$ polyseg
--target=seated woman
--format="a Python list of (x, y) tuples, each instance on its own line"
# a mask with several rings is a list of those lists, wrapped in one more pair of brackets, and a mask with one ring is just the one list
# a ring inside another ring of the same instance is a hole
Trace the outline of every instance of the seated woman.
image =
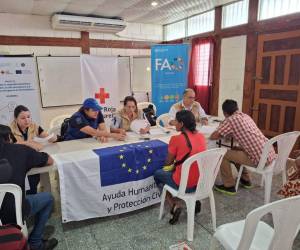
[(102, 142), (106, 142), (109, 137), (114, 138), (118, 140), (125, 140), (125, 135), (117, 133), (111, 133), (106, 130), (106, 128), (103, 115), (101, 111), (102, 107), (100, 107), (96, 100), (92, 98), (87, 98), (84, 102), (81, 108), (74, 114), (72, 116), (69, 121), (69, 125), (64, 137), (65, 140), (71, 140), (87, 138), (91, 137), (95, 137)]
[[(40, 151), (43, 147), (43, 145), (33, 140), (35, 136), (36, 137), (44, 138), (48, 136), (47, 132), (43, 130), (43, 128), (32, 121), (31, 113), (28, 108), (22, 105), (20, 105), (15, 108), (14, 113), (14, 120), (10, 126), (12, 133), (16, 140), (16, 143), (20, 144), (24, 144), (38, 151)], [(40, 180), (40, 174), (35, 174), (37, 175), (32, 175), (28, 176), (29, 183), (30, 187), (30, 191), (27, 192), (27, 194), (37, 194), (37, 187)], [(49, 142), (54, 142), (57, 140), (56, 135), (49, 140)]]
[[(14, 113), (14, 120), (11, 124), (10, 126), (13, 134), (16, 139), (18, 144), (24, 144), (31, 147), (36, 150), (39, 151), (43, 148), (43, 145), (34, 141), (34, 137), (44, 138), (48, 136), (48, 132), (44, 131), (42, 127), (33, 122), (32, 121), (31, 113), (30, 112), (28, 108), (22, 105), (20, 105), (15, 108)], [(51, 142), (55, 142), (57, 138), (54, 136), (48, 141)]]
[[(122, 134), (126, 134), (127, 133), (125, 132), (130, 130), (131, 124), (134, 120), (144, 120), (143, 116), (143, 112), (137, 108), (137, 102), (134, 97), (130, 96), (126, 96), (124, 100), (124, 106), (121, 110), (117, 111), (112, 120), (111, 127), (111, 132), (114, 132)], [(145, 127), (136, 132), (138, 132), (142, 134), (145, 134), (149, 132), (150, 128), (150, 124), (145, 119)]]
[[(175, 168), (171, 171), (166, 171), (163, 169), (156, 170), (154, 174), (154, 179), (158, 187), (162, 190), (163, 186), (166, 184), (178, 190), (180, 184), (182, 163), (189, 157), (193, 155), (206, 150), (206, 141), (203, 134), (197, 132), (196, 127), (196, 122), (195, 117), (191, 111), (183, 110), (176, 113), (175, 124), (176, 130), (182, 132), (178, 135), (172, 136), (169, 143), (167, 160), (165, 164), (169, 165), (173, 164)], [(177, 222), (181, 212), (181, 208), (179, 200), (172, 197), (171, 193), (167, 193), (166, 199), (171, 208), (171, 213), (173, 216), (168, 223), (173, 224)], [(199, 177), (199, 171), (197, 163), (195, 161), (190, 168), (187, 185), (186, 192), (194, 192), (196, 188)], [(201, 204), (198, 200), (196, 203), (195, 213), (199, 213), (201, 209)]]

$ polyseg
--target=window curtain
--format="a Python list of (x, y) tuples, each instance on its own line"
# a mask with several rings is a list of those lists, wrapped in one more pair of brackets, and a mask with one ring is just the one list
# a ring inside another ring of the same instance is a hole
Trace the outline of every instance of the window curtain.
[(209, 112), (210, 98), (211, 97), (213, 64), (213, 53), (214, 43), (212, 38), (204, 39), (196, 38), (192, 40), (192, 46), (189, 69), (188, 80), (188, 87), (194, 89), (196, 96), (196, 100), (200, 103), (202, 107), (207, 114)]

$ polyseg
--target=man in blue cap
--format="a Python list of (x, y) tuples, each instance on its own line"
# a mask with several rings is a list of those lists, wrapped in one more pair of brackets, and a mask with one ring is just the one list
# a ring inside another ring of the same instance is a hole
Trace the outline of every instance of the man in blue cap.
[(107, 131), (105, 126), (104, 119), (102, 112), (101, 113), (102, 108), (95, 99), (91, 98), (87, 98), (84, 102), (81, 108), (74, 114), (72, 116), (69, 121), (69, 125), (64, 138), (66, 140), (82, 139), (84, 138), (95, 137), (102, 142), (106, 142), (108, 137), (114, 138), (118, 140), (124, 140), (125, 136), (121, 134), (115, 133), (111, 133)]

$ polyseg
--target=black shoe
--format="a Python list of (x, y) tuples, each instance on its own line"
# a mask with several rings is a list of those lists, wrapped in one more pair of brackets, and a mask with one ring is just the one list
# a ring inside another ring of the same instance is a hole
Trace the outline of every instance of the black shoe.
[(169, 220), (169, 222), (172, 226), (173, 225), (178, 222), (179, 217), (182, 211), (182, 210), (181, 208), (178, 208), (174, 209), (173, 217)]
[(241, 178), (240, 181), (240, 185), (245, 188), (247, 189), (251, 189), (253, 187), (251, 181), (247, 181)]
[(197, 214), (201, 212), (201, 202), (197, 200), (196, 202), (195, 209), (195, 214)]
[(51, 225), (46, 225), (45, 230), (44, 228), (43, 239), (44, 241), (48, 240), (54, 233), (55, 231), (55, 227)]
[(174, 215), (175, 209), (175, 204), (174, 204), (171, 209), (170, 212), (171, 215)]
[(57, 245), (58, 244), (58, 240), (56, 238), (52, 238), (46, 241), (44, 241), (43, 248), (43, 250), (50, 250), (54, 249)]
[(223, 185), (215, 185), (214, 188), (215, 190), (228, 195), (235, 195), (236, 193), (235, 187), (234, 186), (232, 187), (226, 187)]

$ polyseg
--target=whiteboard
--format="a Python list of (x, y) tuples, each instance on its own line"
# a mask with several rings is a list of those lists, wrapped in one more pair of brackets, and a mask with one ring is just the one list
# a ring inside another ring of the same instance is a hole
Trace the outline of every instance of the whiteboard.
[[(83, 94), (81, 80), (80, 57), (76, 56), (51, 56), (47, 57), (39, 56), (37, 59), (37, 63), (41, 95), (42, 107), (50, 107), (82, 104), (83, 100)], [(130, 57), (119, 57), (119, 94), (120, 102), (126, 95), (130, 95), (131, 91), (130, 77)]]
[(41, 95), (42, 105), (44, 107), (56, 106), (71, 105), (81, 104), (83, 101), (81, 81), (80, 64), (79, 57), (54, 57), (37, 57), (37, 61), (39, 78)]
[(135, 92), (150, 92), (151, 90), (151, 61), (150, 57), (133, 57), (133, 73), (132, 90)]
[(131, 95), (131, 75), (130, 62), (130, 58), (129, 56), (127, 57), (118, 57), (119, 67), (118, 66), (119, 75), (118, 73), (119, 79), (119, 95), (120, 101), (124, 100), (125, 97)]

